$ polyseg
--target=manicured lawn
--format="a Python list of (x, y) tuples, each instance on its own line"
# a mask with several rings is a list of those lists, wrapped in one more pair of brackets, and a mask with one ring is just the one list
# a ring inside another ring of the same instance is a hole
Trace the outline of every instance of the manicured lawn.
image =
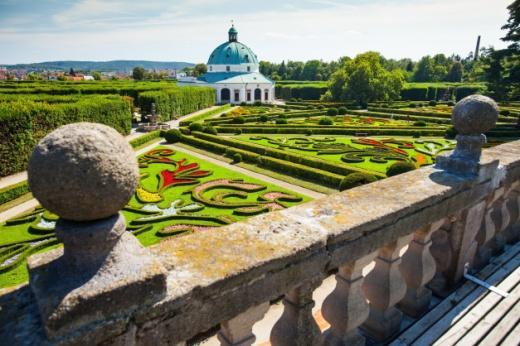
[(422, 138), (400, 137), (377, 137), (363, 138), (347, 136), (341, 136), (327, 137), (323, 136), (273, 135), (241, 135), (234, 137), (240, 140), (312, 156), (318, 156), (322, 159), (339, 162), (379, 173), (385, 173), (389, 166), (398, 161), (409, 161), (414, 163), (418, 166), (433, 164), (435, 155), (454, 148), (453, 141), (440, 138), (427, 137)]
[[(183, 152), (175, 152), (165, 147), (158, 147), (139, 158), (141, 177), (139, 188), (123, 211), (129, 231), (133, 232), (143, 245), (148, 246), (168, 237), (183, 235), (193, 232), (207, 232), (223, 225), (242, 220), (260, 213), (289, 207), (311, 199), (275, 185), (258, 180), (191, 156)], [(0, 226), (0, 288), (25, 282), (28, 278), (24, 260), (31, 252), (44, 251), (59, 245), (55, 242), (54, 227), (57, 216), (40, 209)], [(1, 269), (14, 260), (19, 264), (14, 267)], [(41, 249), (37, 250), (34, 245), (41, 245)]]

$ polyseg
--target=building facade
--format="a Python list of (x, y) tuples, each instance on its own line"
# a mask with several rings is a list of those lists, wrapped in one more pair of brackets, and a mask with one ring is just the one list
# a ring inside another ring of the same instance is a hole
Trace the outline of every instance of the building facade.
[(208, 72), (197, 78), (179, 78), (179, 85), (187, 85), (206, 86), (213, 87), (216, 91), (216, 102), (220, 104), (231, 103), (235, 104), (246, 103), (251, 104), (256, 102), (271, 103), (274, 101), (275, 82), (259, 73), (259, 63), (256, 55), (249, 47), (238, 41), (238, 32), (233, 25), (228, 32), (228, 41), (220, 45), (214, 49), (207, 62)]

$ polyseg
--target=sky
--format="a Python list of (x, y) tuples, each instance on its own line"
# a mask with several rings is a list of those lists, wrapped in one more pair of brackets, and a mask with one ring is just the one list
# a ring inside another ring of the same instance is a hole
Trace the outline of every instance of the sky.
[(440, 53), (466, 56), (474, 49), (478, 35), (482, 36), (482, 46), (506, 47), (500, 39), (506, 33), (500, 29), (508, 19), (507, 5), (513, 0), (264, 0), (258, 1), (228, 0), (0, 0), (0, 64), (26, 63), (59, 60), (137, 60), (206, 62), (212, 50), (227, 39), (227, 33), (232, 19), (239, 33), (238, 40), (251, 48), (261, 60), (271, 61), (320, 59), (330, 61), (346, 55), (351, 57), (369, 50), (378, 51), (388, 58), (411, 58), (416, 60), (423, 56)]

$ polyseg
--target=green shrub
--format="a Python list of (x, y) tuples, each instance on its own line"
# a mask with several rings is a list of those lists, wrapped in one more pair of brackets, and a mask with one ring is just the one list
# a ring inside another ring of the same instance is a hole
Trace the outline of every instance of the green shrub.
[(334, 122), (333, 121), (330, 117), (321, 117), (319, 120), (319, 125), (333, 125)]
[(238, 128), (240, 129), (236, 129), (235, 134), (235, 135), (239, 135), (242, 134), (242, 129)]
[(203, 132), (206, 133), (214, 135), (217, 135), (218, 132), (217, 131), (213, 126), (209, 125), (203, 128)]
[(262, 122), (266, 122), (270, 119), (269, 118), (267, 115), (263, 114), (259, 117), (259, 121)]
[(339, 107), (338, 110), (338, 114), (341, 115), (345, 115), (347, 112), (347, 108), (345, 107)]
[(134, 148), (138, 147), (155, 139), (160, 137), (164, 137), (165, 132), (167, 131), (154, 131), (139, 137), (130, 141), (130, 145)]
[(164, 136), (165, 140), (169, 143), (176, 143), (180, 141), (182, 137), (182, 136), (181, 132), (177, 129), (171, 129), (167, 131), (166, 132)]
[(411, 108), (415, 108), (418, 106), (414, 103), (411, 103), (407, 106)]
[(254, 106), (261, 106), (262, 104), (262, 102), (260, 101), (255, 101), (254, 104)]
[(202, 132), (204, 128), (203, 124), (198, 122), (192, 122), (194, 123), (190, 123), (189, 126), (190, 131), (194, 132), (195, 131)]
[(413, 133), (412, 137), (415, 138), (419, 138), (421, 137), (421, 133), (417, 131)]
[(451, 126), (447, 128), (445, 132), (445, 137), (449, 139), (454, 139), (458, 133), (456, 129), (452, 126)]
[(238, 163), (242, 162), (242, 155), (239, 153), (235, 153), (234, 155), (233, 153), (232, 160), (233, 158), (233, 163)]
[(437, 105), (437, 101), (433, 100), (429, 101), (428, 105), (431, 106), (436, 106)]
[(388, 177), (394, 176), (400, 174), (410, 171), (415, 170), (416, 166), (412, 163), (405, 161), (399, 161), (394, 163), (389, 167), (388, 168), (386, 173)]
[(449, 106), (453, 106), (456, 104), (452, 101), (448, 101), (447, 104)]
[(413, 123), (413, 126), (419, 127), (423, 127), (427, 126), (427, 123), (423, 121), (417, 121)]
[(0, 205), (6, 203), (19, 197), (29, 192), (29, 188), (28, 183), (27, 181), (23, 181), (0, 189)]
[(373, 182), (377, 180), (378, 179), (374, 176), (366, 173), (360, 173), (357, 172), (349, 174), (342, 179), (339, 185), (339, 190), (342, 191), (359, 186)]
[(327, 111), (327, 115), (330, 116), (334, 116), (338, 115), (338, 109), (336, 108), (329, 108)]
[(311, 136), (313, 133), (313, 131), (309, 129), (308, 130), (307, 129), (305, 133), (307, 136)]
[(277, 118), (275, 121), (276, 124), (287, 124), (288, 122), (286, 118)]
[(245, 122), (245, 121), (244, 117), (240, 116), (239, 116), (232, 118), (232, 123), (237, 124), (244, 124)]
[(499, 114), (501, 115), (508, 116), (510, 115), (510, 111), (508, 110), (500, 110)]

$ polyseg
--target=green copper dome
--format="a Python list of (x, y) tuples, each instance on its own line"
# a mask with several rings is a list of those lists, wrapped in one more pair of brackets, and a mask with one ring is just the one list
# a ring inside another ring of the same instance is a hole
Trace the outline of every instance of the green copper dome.
[(226, 65), (249, 64), (258, 64), (257, 57), (249, 47), (237, 41), (238, 32), (233, 26), (228, 30), (229, 37), (228, 41), (218, 46), (211, 54), (207, 63), (209, 65)]

